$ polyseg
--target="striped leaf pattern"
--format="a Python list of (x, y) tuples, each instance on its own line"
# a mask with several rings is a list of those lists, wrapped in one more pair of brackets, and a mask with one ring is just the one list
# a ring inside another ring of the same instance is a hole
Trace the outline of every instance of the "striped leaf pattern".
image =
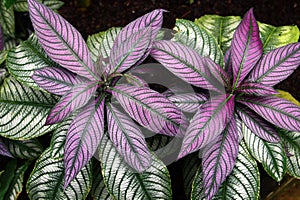
[(264, 55), (260, 61), (249, 75), (249, 79), (266, 85), (273, 86), (285, 79), (300, 65), (300, 43), (296, 43), (294, 44), (290, 44), (280, 48), (274, 50)]
[(88, 49), (85, 42), (79, 32), (69, 23), (62, 18), (62, 17), (45, 6), (39, 3), (34, 0), (28, 0), (29, 10), (30, 15), (32, 23), (39, 41), (48, 55), (52, 59), (63, 67), (71, 71), (87, 78), (91, 80), (98, 80), (99, 78), (96, 72)]
[(280, 98), (272, 96), (267, 96), (269, 97), (253, 97), (245, 98), (239, 102), (247, 106), (258, 114), (266, 120), (271, 123), (278, 127), (288, 130), (293, 131), (300, 131), (300, 107), (294, 104), (287, 100)]
[[(143, 28), (145, 29), (138, 30), (130, 35), (127, 35), (127, 38), (117, 45), (115, 42), (110, 53), (109, 61), (112, 68), (109, 73), (117, 72), (121, 72), (120, 73), (126, 70), (132, 66), (138, 61), (142, 58), (143, 58), (146, 51), (149, 47), (151, 39), (152, 32), (151, 28)], [(118, 34), (125, 34), (122, 29), (122, 31)], [(119, 39), (117, 35), (116, 41)]]
[(30, 199), (35, 200), (46, 200), (50, 199), (65, 200), (76, 200), (85, 199), (87, 196), (91, 187), (92, 182), (92, 174), (91, 163), (85, 166), (78, 174), (68, 187), (64, 189), (64, 178), (63, 180), (64, 172), (64, 158), (55, 158), (51, 157), (51, 148), (47, 148), (36, 162), (35, 166), (28, 180), (27, 185), (27, 192)]
[(235, 90), (240, 93), (244, 93), (248, 95), (263, 96), (278, 94), (278, 93), (274, 88), (267, 85), (259, 84), (261, 83), (245, 82), (247, 83), (243, 83)]
[(113, 197), (111, 196), (106, 188), (101, 171), (100, 162), (93, 160), (96, 162), (93, 162), (93, 178), (92, 187), (90, 193), (93, 200), (113, 200)]
[(95, 93), (97, 88), (97, 83), (93, 83), (89, 82), (91, 83), (83, 83), (79, 85), (75, 85), (70, 92), (66, 93), (54, 107), (50, 112), (47, 118), (46, 123), (47, 124), (53, 124), (57, 123), (61, 121), (65, 118), (69, 116), (76, 110), (82, 107), (88, 103), (88, 102)]
[(291, 175), (297, 178), (300, 178), (300, 133), (298, 132), (293, 132), (281, 130), (280, 129), (279, 133), (282, 141), (286, 148), (286, 151), (290, 154), (292, 155), (288, 156), (287, 157), (287, 172)]
[(205, 15), (195, 20), (195, 24), (201, 27), (202, 27), (212, 35), (213, 35), (217, 42), (224, 54), (227, 51), (231, 44), (231, 41), (233, 37), (234, 32), (242, 19), (238, 16), (226, 16), (226, 17), (215, 15)]
[(175, 94), (168, 97), (169, 100), (171, 101), (179, 108), (183, 111), (186, 112), (190, 112), (192, 113), (197, 111), (202, 105), (204, 103), (207, 101), (207, 96), (203, 94), (197, 93), (183, 93), (181, 94)]
[(80, 171), (89, 161), (92, 157), (96, 151), (104, 132), (104, 98), (99, 98), (84, 108), (78, 114), (74, 119), (70, 125), (67, 135), (66, 139), (64, 156), (65, 166), (65, 180), (64, 187), (66, 188), (68, 185), (76, 176)]
[(129, 115), (140, 124), (150, 130), (155, 131), (153, 132), (173, 136), (183, 136), (184, 129), (186, 128), (188, 122), (182, 112), (169, 100), (161, 94), (149, 88), (145, 87), (129, 86), (123, 85), (119, 85), (112, 88), (112, 95), (116, 98), (123, 108)]
[(107, 106), (107, 113), (108, 133), (111, 141), (112, 141), (120, 155), (122, 156), (125, 162), (135, 170), (140, 173), (147, 169), (151, 164), (151, 154), (148, 148), (144, 137), (141, 131), (137, 125), (124, 113), (123, 113), (109, 103)]
[(260, 194), (259, 192), (260, 184), (260, 176), (256, 161), (252, 158), (244, 142), (241, 142), (239, 146), (239, 153), (234, 167), (230, 175), (227, 179), (223, 184), (218, 192), (217, 199), (221, 199), (225, 200), (229, 199), (236, 200), (251, 200), (258, 199)]
[(246, 108), (241, 107), (237, 107), (237, 112), (240, 117), (247, 127), (255, 134), (262, 139), (263, 139), (269, 142), (276, 143), (280, 141), (280, 139), (277, 133), (277, 132), (271, 124), (266, 121), (260, 116)]
[(40, 91), (34, 90), (21, 84), (12, 78), (5, 79), (3, 84), (0, 88), (0, 135), (7, 138), (18, 140), (27, 140), (44, 134), (52, 130), (56, 126), (44, 126), (48, 113), (55, 104), (57, 102), (57, 98), (49, 94), (44, 93)]
[[(31, 87), (38, 88), (39, 90), (39, 87), (32, 78), (34, 70), (40, 69), (44, 67), (57, 66), (57, 64), (52, 61), (45, 53), (41, 46), (38, 42), (37, 37), (32, 33), (27, 40), (23, 42), (19, 45), (8, 52), (7, 59), (7, 68), (10, 74), (19, 81)], [(22, 60), (22, 62), (19, 61)]]
[(44, 68), (35, 70), (33, 75), (32, 78), (39, 86), (40, 87), (46, 90), (51, 93), (58, 95), (63, 95), (71, 91), (74, 86), (79, 84), (84, 81), (83, 80), (82, 78), (71, 72), (62, 68), (50, 67), (46, 67)]
[(299, 34), (299, 30), (297, 26), (295, 25), (286, 26), (282, 26), (276, 27), (271, 25), (258, 22), (260, 33), (261, 38), (263, 45), (264, 53), (270, 52), (271, 51), (277, 48), (293, 43), (298, 42)]
[(108, 191), (113, 195), (114, 199), (123, 200), (133, 199), (136, 200), (148, 200), (155, 199), (168, 200), (172, 199), (171, 185), (170, 178), (168, 171), (165, 165), (152, 154), (152, 162), (151, 166), (147, 170), (142, 173), (137, 173), (131, 170), (123, 160), (122, 156), (119, 155), (112, 142), (105, 136), (101, 142), (99, 156), (101, 159), (101, 164), (104, 181), (107, 186)]
[(0, 11), (1, 9), (0, 16), (0, 23), (2, 27), (3, 34), (7, 35), (13, 38), (15, 38), (15, 20), (14, 11), (12, 6), (8, 8), (6, 8), (5, 3), (5, 1), (1, 1), (0, 4)]
[(228, 124), (224, 131), (216, 138), (215, 142), (209, 149), (205, 151), (202, 158), (203, 176), (203, 184), (205, 192), (207, 199), (210, 199), (217, 193), (220, 186), (226, 179), (233, 169), (235, 164), (238, 153), (238, 148), (239, 144), (238, 137), (237, 128), (234, 120), (231, 120)]
[(234, 88), (238, 87), (255, 65), (260, 58), (263, 50), (262, 46), (262, 42), (260, 41), (259, 30), (258, 25), (253, 14), (253, 9), (250, 9), (245, 15), (234, 34), (232, 41), (231, 48), (231, 57), (233, 74), (233, 78)]
[(40, 156), (44, 149), (42, 145), (38, 142), (39, 141), (34, 139), (28, 140), (20, 140), (22, 141), (15, 140), (11, 140), (5, 139), (5, 141), (4, 141), (12, 155), (17, 158), (24, 159), (28, 159), (32, 160)]
[[(42, 3), (46, 6), (54, 10), (56, 10), (60, 8), (64, 5), (64, 2), (57, 0), (37, 0), (37, 1)], [(13, 6), (14, 6), (14, 10), (18, 12), (28, 12), (28, 5), (27, 0), (16, 0), (16, 1)]]
[(175, 28), (174, 28), (177, 32), (174, 36), (176, 41), (186, 45), (194, 50), (204, 57), (208, 57), (220, 66), (224, 66), (224, 60), (222, 52), (217, 43), (215, 38), (202, 27), (198, 26), (194, 23), (188, 20), (182, 19), (177, 19), (176, 21)]
[(213, 78), (213, 74), (210, 70), (211, 67), (214, 68), (215, 63), (208, 58), (202, 57), (195, 51), (188, 47), (182, 44), (175, 42), (161, 40), (163, 41), (158, 41), (153, 44), (153, 47), (150, 53), (152, 57), (162, 64), (164, 67), (183, 80), (190, 84), (206, 89), (213, 90), (218, 90), (215, 88), (223, 88), (220, 82)]
[(218, 136), (225, 128), (228, 123), (232, 117), (234, 109), (234, 96), (220, 95), (203, 104), (200, 109), (196, 112), (194, 116), (191, 120), (186, 132), (181, 148), (178, 159), (183, 157), (188, 154), (196, 151), (210, 143), (215, 140)]
[(114, 41), (118, 33), (120, 32), (121, 28), (112, 27), (111, 29), (110, 27), (107, 31), (99, 32), (99, 33), (88, 36), (87, 43), (87, 45), (91, 53), (91, 56), (94, 62), (96, 62), (99, 57), (101, 56), (105, 59), (108, 59), (109, 55), (110, 57), (110, 52), (112, 48)]
[(4, 47), (4, 42), (3, 33), (1, 25), (0, 26), (0, 51), (2, 51)]
[(275, 180), (279, 182), (280, 181), (281, 181), (286, 171), (286, 158), (284, 149), (281, 144), (282, 143), (270, 143), (265, 141), (261, 139), (257, 136), (249, 129), (243, 124), (242, 123), (242, 128), (244, 135), (244, 140), (247, 145), (247, 146), (253, 157), (257, 160), (262, 163), (262, 165), (267, 173)]
[(4, 143), (2, 138), (0, 138), (0, 155), (6, 156), (9, 157), (14, 157), (12, 155), (8, 149), (8, 148), (5, 143)]

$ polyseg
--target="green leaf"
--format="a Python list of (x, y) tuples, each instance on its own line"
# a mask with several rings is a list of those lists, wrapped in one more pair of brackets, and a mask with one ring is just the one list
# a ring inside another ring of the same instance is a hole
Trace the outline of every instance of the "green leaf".
[(95, 63), (100, 56), (101, 56), (104, 58), (108, 58), (110, 55), (110, 51), (113, 45), (114, 41), (114, 40), (119, 32), (120, 32), (121, 28), (112, 27), (106, 31), (100, 32), (96, 34), (89, 36), (87, 40), (87, 45), (91, 53), (92, 58)]
[(241, 128), (244, 135), (244, 140), (251, 154), (256, 160), (260, 162), (265, 170), (272, 178), (278, 182), (281, 181), (286, 171), (286, 158), (284, 150), (281, 143), (273, 143), (267, 142), (264, 140), (255, 135), (251, 130), (247, 128), (245, 124), (242, 123)]
[(177, 32), (174, 36), (176, 41), (177, 41), (188, 46), (193, 49), (201, 55), (205, 57), (209, 57), (210, 58), (216, 63), (221, 66), (224, 66), (224, 60), (222, 52), (218, 45), (215, 38), (207, 31), (202, 27), (197, 25), (191, 21), (182, 19), (178, 19), (175, 24), (175, 28), (174, 28)]
[(16, 200), (21, 192), (22, 192), (23, 186), (24, 174), (28, 167), (29, 167), (30, 163), (31, 162), (26, 162), (25, 164), (20, 167), (14, 172), (12, 181), (10, 183), (8, 190), (7, 190), (5, 195), (3, 199)]
[(93, 199), (94, 200), (113, 200), (112, 196), (111, 196), (107, 190), (105, 185), (104, 182), (101, 172), (100, 162), (96, 160), (93, 161), (95, 161), (93, 164), (93, 182), (91, 190), (91, 195)]
[(14, 176), (17, 166), (17, 161), (15, 158), (14, 160), (10, 160), (6, 165), (4, 169), (4, 171), (1, 175), (0, 180), (0, 198), (1, 200), (4, 199), (6, 193), (9, 189), (10, 185), (12, 182), (14, 178)]
[[(37, 0), (37, 1), (42, 3), (53, 10), (57, 10), (63, 6), (64, 4), (64, 2), (57, 0)], [(19, 12), (28, 12), (28, 5), (27, 0), (17, 0), (14, 5), (14, 9)]]
[(5, 3), (6, 8), (8, 8), (12, 6), (16, 1), (17, 0), (3, 0)]
[[(233, 170), (226, 180), (221, 186), (218, 192), (213, 199), (214, 200), (257, 200), (259, 197), (260, 184), (259, 177), (259, 171), (255, 160), (253, 159), (248, 151), (246, 146), (244, 142), (241, 142), (239, 146), (239, 153), (236, 162), (235, 166)], [(200, 166), (194, 180), (191, 197), (192, 200), (196, 200), (205, 199), (204, 193), (204, 189), (202, 185), (203, 178), (202, 175), (202, 169)]]
[(287, 172), (291, 175), (299, 179), (300, 179), (300, 133), (298, 132), (292, 132), (284, 130), (281, 130), (277, 132), (280, 134), (281, 139), (285, 146), (288, 153), (292, 155), (288, 156), (287, 157)]
[(201, 160), (198, 155), (198, 152), (196, 152), (185, 157), (183, 160), (182, 170), (183, 174), (184, 188), (186, 196), (189, 197), (191, 196), (192, 187), (194, 179), (195, 176), (198, 170), (201, 165)]
[(6, 2), (2, 0), (0, 3), (0, 23), (2, 27), (3, 34), (7, 35), (13, 38), (15, 37), (15, 19), (13, 7), (7, 8), (6, 9), (5, 3)]
[(137, 200), (141, 199), (145, 200), (147, 199), (151, 200), (156, 199), (164, 200), (162, 199), (172, 199), (170, 177), (167, 169), (165, 165), (153, 155), (152, 158), (152, 165), (142, 173), (137, 173), (130, 168), (124, 161), (120, 155), (118, 154), (116, 149), (108, 138), (104, 136), (100, 144), (99, 156), (101, 160), (101, 165), (103, 177), (108, 189), (109, 193), (113, 195), (115, 199), (122, 200), (127, 200), (132, 199)]
[(298, 42), (299, 36), (299, 30), (297, 26), (296, 25), (275, 27), (275, 26), (270, 25), (262, 23), (258, 23), (260, 31), (260, 35), (263, 45), (264, 53), (270, 52), (272, 50), (286, 45), (292, 43)]
[(11, 140), (5, 139), (4, 141), (8, 149), (13, 156), (17, 158), (24, 159), (29, 159), (31, 160), (36, 158), (40, 156), (44, 149), (40, 143), (36, 139), (19, 141), (17, 140)]
[(27, 40), (23, 42), (15, 48), (10, 51), (7, 56), (7, 67), (11, 75), (19, 81), (29, 86), (34, 88), (41, 89), (34, 81), (32, 77), (34, 70), (39, 69), (46, 67), (57, 66), (57, 64), (50, 59), (46, 54), (39, 43), (37, 38), (35, 35), (31, 35)]
[(52, 125), (44, 126), (48, 113), (57, 101), (57, 98), (54, 96), (25, 86), (10, 77), (10, 78), (5, 79), (3, 84), (0, 88), (0, 135), (7, 138), (11, 139), (20, 140), (28, 140), (37, 137), (46, 133), (54, 129), (56, 125)]
[(36, 162), (35, 166), (28, 180), (27, 185), (27, 191), (28, 195), (31, 200), (54, 200), (66, 200), (64, 199), (74, 200), (85, 199), (87, 196), (91, 187), (92, 181), (91, 162), (84, 167), (66, 189), (64, 189), (64, 158), (54, 158), (51, 156), (53, 153), (51, 148), (48, 148), (41, 156)]
[(222, 51), (223, 51), (224, 54), (230, 46), (231, 42), (234, 32), (242, 19), (238, 16), (228, 16), (224, 17), (216, 15), (205, 15), (195, 20), (195, 24), (200, 26), (201, 27), (202, 27), (212, 35), (214, 36)]

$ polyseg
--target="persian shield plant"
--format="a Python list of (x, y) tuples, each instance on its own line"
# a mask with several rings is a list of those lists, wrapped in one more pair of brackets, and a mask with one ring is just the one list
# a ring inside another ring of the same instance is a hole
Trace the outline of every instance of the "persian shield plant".
[[(174, 41), (159, 41), (155, 42), (151, 51), (151, 55), (171, 72), (192, 85), (212, 91), (208, 100), (194, 114), (187, 129), (178, 159), (198, 150), (201, 150), (202, 164), (195, 178), (192, 193), (192, 199), (197, 199), (204, 195), (208, 200), (218, 193), (220, 198), (224, 198), (228, 195), (234, 197), (239, 193), (235, 189), (239, 183), (236, 172), (241, 169), (239, 165), (253, 165), (245, 147), (245, 143), (253, 156), (262, 163), (267, 172), (277, 181), (281, 180), (286, 170), (286, 161), (290, 155), (284, 148), (283, 138), (292, 137), (292, 133), (281, 134), (280, 128), (292, 132), (300, 132), (300, 109), (297, 105), (273, 95), (277, 93), (273, 86), (288, 77), (300, 64), (300, 43), (289, 44), (264, 53), (264, 45), (260, 38), (259, 28), (251, 9), (246, 14), (234, 31), (230, 46), (226, 49), (223, 62), (222, 50), (218, 48), (225, 43), (219, 40), (219, 47), (205, 27), (196, 25), (186, 20), (180, 20), (176, 23), (179, 31)], [(252, 176), (252, 180), (245, 176), (242, 184), (249, 184), (255, 191), (259, 184), (255, 180), (255, 169), (249, 169), (243, 172)], [(183, 99), (173, 97), (179, 104)], [(219, 193), (218, 192), (222, 183), (224, 184)], [(258, 197), (254, 191), (253, 198)], [(209, 45), (212, 49), (204, 49)], [(204, 192), (200, 188), (203, 183)], [(248, 186), (244, 185), (246, 192)], [(250, 161), (240, 160), (245, 158)]]

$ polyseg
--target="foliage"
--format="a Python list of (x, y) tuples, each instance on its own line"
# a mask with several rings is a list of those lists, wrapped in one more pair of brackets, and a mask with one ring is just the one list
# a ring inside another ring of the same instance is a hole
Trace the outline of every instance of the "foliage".
[[(22, 188), (25, 172), (30, 169), (30, 176), (26, 182), (26, 189), (30, 199), (114, 199), (172, 199), (171, 182), (168, 170), (164, 163), (166, 157), (182, 158), (185, 192), (192, 199), (258, 199), (260, 185), (257, 161), (261, 163), (268, 174), (277, 181), (281, 180), (286, 172), (299, 178), (299, 157), (300, 107), (278, 96), (274, 86), (289, 76), (300, 64), (299, 30), (294, 26), (274, 27), (256, 21), (252, 9), (247, 12), (243, 19), (236, 17), (224, 17), (207, 15), (192, 22), (184, 19), (176, 20), (176, 33), (171, 40), (162, 40), (163, 9), (157, 9), (133, 21), (123, 28), (112, 28), (89, 37), (86, 43), (75, 28), (58, 14), (36, 0), (28, 0), (28, 8), (35, 33), (8, 52), (5, 58), (8, 72), (4, 73), (0, 88), (0, 154), (9, 158), (6, 168), (1, 172), (0, 183), (2, 198), (16, 199)], [(155, 66), (139, 68), (149, 54), (175, 76), (168, 81), (179, 80), (192, 87), (191, 92), (180, 88), (180, 84), (165, 89), (160, 86), (152, 86), (153, 76), (157, 76)], [(20, 0), (6, 1), (15, 9)], [(31, 162), (35, 163), (33, 169), (29, 167)], [(178, 141), (183, 143), (178, 150)]]

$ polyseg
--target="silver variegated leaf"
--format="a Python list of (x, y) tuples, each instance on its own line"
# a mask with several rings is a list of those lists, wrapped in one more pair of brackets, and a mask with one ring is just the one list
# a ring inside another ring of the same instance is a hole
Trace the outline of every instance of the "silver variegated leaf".
[(112, 48), (113, 44), (114, 41), (118, 33), (120, 32), (121, 28), (117, 28), (113, 27), (106, 31), (100, 32), (96, 34), (94, 34), (88, 37), (87, 41), (87, 45), (91, 53), (91, 56), (94, 62), (96, 62), (99, 57), (102, 56), (104, 59), (109, 57), (111, 48)]
[(10, 51), (7, 56), (7, 67), (11, 75), (19, 81), (31, 87), (40, 88), (35, 82), (32, 78), (35, 69), (36, 70), (45, 67), (57, 66), (57, 64), (50, 59), (45, 53), (41, 46), (38, 42), (37, 38), (33, 33), (27, 40), (23, 42), (15, 48)]
[(5, 142), (10, 152), (14, 157), (22, 159), (29, 159), (31, 160), (36, 158), (40, 156), (44, 149), (42, 145), (36, 139), (26, 140), (11, 140), (5, 139)]
[(271, 25), (258, 22), (259, 27), (260, 31), (260, 37), (262, 41), (263, 45), (263, 52), (266, 53), (272, 50), (286, 45), (292, 43), (298, 42), (299, 37), (299, 33), (300, 33), (298, 28), (296, 25), (286, 26), (282, 26), (276, 27)]
[(176, 41), (177, 41), (188, 46), (193, 49), (201, 55), (205, 57), (208, 57), (220, 66), (224, 66), (224, 60), (222, 52), (218, 45), (218, 44), (215, 38), (202, 27), (197, 25), (191, 21), (182, 19), (177, 19), (174, 29), (178, 32), (174, 35)]
[[(235, 166), (230, 174), (227, 178), (225, 182), (221, 186), (217, 194), (213, 198), (213, 200), (257, 200), (259, 197), (260, 180), (259, 171), (256, 162), (249, 153), (247, 148), (244, 142), (241, 142), (239, 146), (239, 153), (236, 162)], [(202, 168), (200, 167), (194, 179), (191, 197), (191, 200), (204, 200), (205, 198), (203, 186)]]
[(287, 155), (287, 172), (291, 175), (299, 179), (300, 177), (300, 133), (298, 132), (293, 132), (281, 130), (279, 133), (282, 141), (285, 146), (286, 153), (290, 154), (291, 155)]
[(28, 195), (31, 200), (46, 200), (50, 199), (63, 200), (78, 200), (86, 198), (90, 190), (92, 182), (92, 175), (91, 162), (83, 168), (75, 178), (69, 185), (68, 187), (64, 189), (64, 161), (63, 157), (59, 158), (53, 158), (51, 155), (53, 154), (51, 148), (48, 148), (41, 156), (36, 162), (35, 166), (28, 180), (27, 185), (27, 191)]
[(244, 135), (244, 140), (252, 156), (261, 163), (266, 172), (275, 180), (279, 182), (280, 181), (281, 181), (286, 171), (286, 156), (284, 150), (284, 149), (281, 143), (271, 143), (264, 140), (255, 135), (246, 125), (242, 123), (241, 127)]
[(13, 38), (15, 37), (15, 20), (14, 11), (12, 6), (8, 8), (5, 5), (5, 1), (3, 0), (0, 3), (0, 11), (1, 9), (0, 16), (0, 23), (2, 27), (3, 34), (7, 35)]
[(205, 15), (195, 20), (195, 24), (196, 24), (202, 27), (206, 30), (212, 35), (214, 36), (223, 52), (224, 54), (230, 46), (231, 42), (234, 32), (239, 24), (241, 20), (241, 18), (237, 16), (226, 16), (226, 17), (215, 15)]
[(19, 140), (26, 140), (37, 137), (46, 133), (54, 129), (56, 126), (44, 126), (47, 115), (58, 99), (54, 96), (25, 86), (21, 84), (12, 78), (5, 79), (3, 84), (0, 88), (0, 135), (7, 138)]
[(170, 177), (167, 169), (165, 165), (152, 154), (152, 165), (146, 170), (142, 173), (137, 173), (131, 170), (124, 161), (122, 157), (118, 153), (111, 141), (107, 137), (103, 137), (103, 139), (100, 144), (99, 156), (101, 160), (101, 164), (104, 181), (106, 183), (108, 191), (112, 194), (115, 199), (122, 200), (135, 199), (133, 200), (159, 199), (163, 200), (167, 199), (171, 199), (171, 188)]

